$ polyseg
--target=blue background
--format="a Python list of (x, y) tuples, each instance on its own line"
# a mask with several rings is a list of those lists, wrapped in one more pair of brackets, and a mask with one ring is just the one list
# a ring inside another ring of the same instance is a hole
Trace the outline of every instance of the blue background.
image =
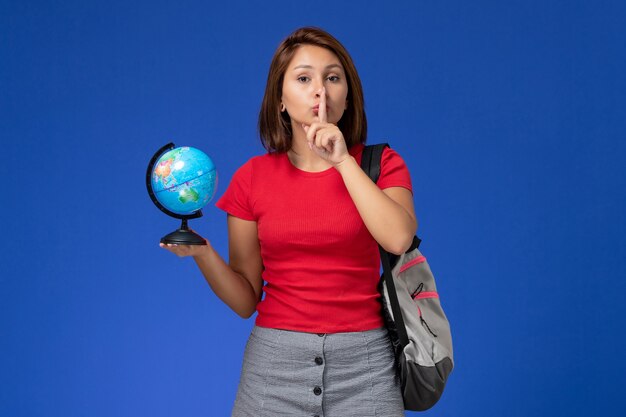
[[(370, 144), (385, 139), (406, 159), (412, 174), (422, 248), (436, 274), (443, 304), (453, 327), (456, 367), (441, 402), (424, 416), (624, 416), (625, 363), (624, 358), (626, 233), (626, 7), (623, 1), (530, 1), (309, 2), (85, 1), (0, 1), (0, 136), (2, 145), (0, 215), (0, 416), (227, 416), (234, 400), (243, 350), (253, 320), (241, 320), (215, 297), (191, 259), (180, 259), (158, 247), (159, 238), (179, 225), (155, 208), (145, 190), (145, 168), (154, 151), (169, 141), (202, 149), (214, 159), (219, 173), (219, 198), (239, 165), (263, 151), (255, 129), (271, 55), (281, 40), (298, 26), (319, 25), (334, 34), (351, 52), (364, 84)], [(192, 225), (227, 258), (226, 215), (214, 207), (215, 198)]]

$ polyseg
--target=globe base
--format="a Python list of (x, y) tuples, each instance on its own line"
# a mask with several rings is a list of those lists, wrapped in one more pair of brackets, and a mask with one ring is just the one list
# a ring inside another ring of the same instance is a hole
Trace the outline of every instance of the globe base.
[(161, 238), (160, 242), (166, 244), (189, 245), (206, 245), (206, 241), (199, 235), (191, 230), (179, 229)]

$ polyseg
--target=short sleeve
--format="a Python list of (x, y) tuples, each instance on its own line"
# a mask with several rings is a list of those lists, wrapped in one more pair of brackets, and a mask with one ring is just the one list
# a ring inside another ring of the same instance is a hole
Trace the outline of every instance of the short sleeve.
[(388, 147), (384, 149), (381, 159), (381, 171), (377, 184), (381, 190), (382, 189), (393, 187), (402, 187), (407, 189), (412, 192), (412, 186), (410, 174), (405, 162), (400, 155), (391, 148)]
[(251, 188), (252, 164), (250, 160), (235, 172), (227, 189), (217, 202), (215, 206), (234, 216), (246, 220), (256, 220), (253, 214), (250, 202), (251, 198)]

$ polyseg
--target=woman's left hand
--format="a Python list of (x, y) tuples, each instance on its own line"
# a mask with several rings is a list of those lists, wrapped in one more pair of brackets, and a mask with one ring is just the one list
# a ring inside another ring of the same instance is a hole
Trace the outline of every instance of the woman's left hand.
[(325, 91), (322, 91), (320, 99), (318, 114), (319, 121), (313, 123), (309, 126), (302, 124), (303, 128), (306, 134), (306, 138), (310, 148), (319, 156), (334, 166), (338, 165), (350, 157), (345, 140), (341, 131), (336, 125), (327, 122), (326, 102)]

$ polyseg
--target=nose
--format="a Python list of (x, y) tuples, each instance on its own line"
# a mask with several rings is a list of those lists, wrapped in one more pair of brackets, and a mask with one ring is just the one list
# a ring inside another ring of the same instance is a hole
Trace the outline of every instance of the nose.
[(323, 86), (324, 88), (323, 80), (319, 80), (315, 83), (314, 88), (315, 86), (315, 94), (316, 98), (320, 98), (323, 91)]

